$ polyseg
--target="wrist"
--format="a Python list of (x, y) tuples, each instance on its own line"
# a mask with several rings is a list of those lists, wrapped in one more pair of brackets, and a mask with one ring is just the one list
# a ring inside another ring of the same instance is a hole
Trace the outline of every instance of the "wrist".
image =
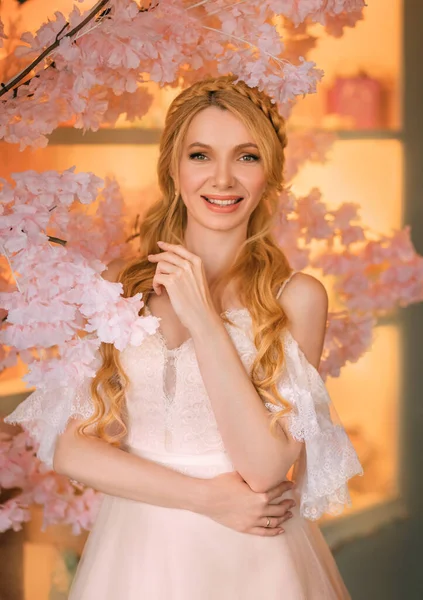
[(208, 479), (192, 478), (189, 492), (185, 507), (186, 509), (199, 514), (207, 515), (208, 513), (210, 502), (210, 485)]
[(214, 334), (221, 329), (222, 331), (226, 331), (223, 322), (217, 313), (210, 313), (207, 317), (203, 317), (189, 329), (194, 342), (198, 340), (204, 342), (204, 339), (212, 334)]

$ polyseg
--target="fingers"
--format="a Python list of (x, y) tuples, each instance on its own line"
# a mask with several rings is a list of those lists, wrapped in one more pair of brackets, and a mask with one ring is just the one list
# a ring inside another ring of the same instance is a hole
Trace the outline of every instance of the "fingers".
[(162, 286), (167, 287), (163, 281), (159, 282), (160, 275), (169, 275), (177, 273), (182, 268), (186, 268), (187, 261), (177, 256), (167, 252), (156, 255), (148, 255), (148, 260), (157, 264), (156, 272), (153, 281), (153, 289), (156, 294), (160, 296)]
[(171, 252), (163, 252), (157, 255), (151, 254), (148, 255), (148, 260), (153, 263), (157, 264), (156, 272), (153, 281), (153, 290), (157, 295), (161, 295), (161, 286), (166, 287), (166, 284), (170, 281), (169, 279), (159, 282), (159, 275), (170, 275), (181, 274), (181, 269), (185, 271), (192, 269), (192, 265), (185, 259)]
[[(285, 511), (285, 512), (281, 517), (279, 516), (264, 517), (262, 518), (263, 526), (270, 529), (280, 528), (284, 522), (292, 518), (293, 516), (291, 512), (289, 511)], [(267, 522), (269, 522), (269, 525), (267, 525)]]
[(285, 531), (284, 529), (279, 527), (279, 528), (274, 529), (263, 527), (253, 527), (248, 533), (261, 536), (264, 537), (273, 537), (280, 534), (284, 533)]
[(295, 485), (292, 481), (286, 480), (279, 484), (273, 488), (266, 492), (270, 501), (293, 489)]
[(185, 267), (187, 260), (179, 256), (172, 252), (163, 252), (158, 254), (149, 254), (147, 257), (150, 262), (154, 262), (162, 264), (167, 262), (176, 266), (181, 267)]
[(166, 289), (168, 289), (170, 282), (169, 278), (169, 274), (164, 273), (156, 271), (156, 273), (153, 279), (153, 290), (154, 290), (156, 294), (160, 295), (162, 290), (162, 287)]
[(295, 506), (295, 501), (289, 500), (285, 502), (284, 506), (276, 505), (271, 505), (272, 516), (263, 516), (260, 520), (260, 525), (253, 527), (246, 532), (264, 537), (272, 537), (284, 533), (285, 529), (282, 525), (294, 517), (289, 509), (292, 502)]
[(295, 500), (287, 499), (278, 504), (272, 504), (267, 506), (264, 510), (264, 515), (278, 518), (282, 517), (296, 505)]
[(184, 259), (189, 260), (193, 265), (197, 266), (201, 266), (201, 258), (189, 251), (183, 246), (159, 241), (157, 243), (161, 249), (167, 250), (180, 256)]
[(287, 510), (281, 519), (274, 516), (269, 518), (269, 524), (270, 525), (266, 526), (268, 517), (263, 517), (263, 521), (264, 525), (260, 526), (253, 527), (248, 533), (249, 533), (265, 537), (273, 537), (280, 534), (285, 532), (285, 530), (282, 526), (283, 523), (291, 519), (293, 516), (291, 512)]

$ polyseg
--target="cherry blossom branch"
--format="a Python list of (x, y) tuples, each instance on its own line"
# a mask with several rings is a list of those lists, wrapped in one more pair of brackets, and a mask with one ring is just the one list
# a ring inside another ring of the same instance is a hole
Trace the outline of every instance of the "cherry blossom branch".
[[(232, 9), (234, 7), (244, 3), (249, 0), (239, 0), (233, 4), (220, 7), (217, 9), (213, 11), (207, 13), (208, 17), (212, 16), (230, 8)], [(210, 1), (211, 0), (207, 0), (204, 2), (200, 4), (203, 4)], [(190, 7), (188, 8), (192, 8), (194, 7)]]
[(49, 242), (57, 243), (64, 246), (68, 243), (67, 242), (66, 240), (63, 240), (57, 237), (51, 236), (47, 236)]
[(20, 287), (16, 277), (15, 276), (13, 268), (7, 252), (3, 245), (1, 243), (0, 246), (2, 253), (5, 257), (7, 261), (13, 278), (16, 284), (17, 288), (20, 293), (22, 293), (22, 291)]
[[(0, 97), (5, 94), (24, 78), (28, 74), (45, 58), (55, 50), (59, 46), (60, 42), (63, 38), (58, 39), (60, 35), (69, 24), (68, 21), (56, 36), (56, 41), (43, 51), (41, 55), (37, 57), (34, 61), (14, 77), (7, 83), (0, 82), (1, 89), (0, 92)], [(75, 40), (92, 31), (98, 26), (102, 19), (95, 26), (79, 35), (76, 35), (86, 24), (92, 20), (95, 16), (111, 0), (99, 0), (84, 20), (63, 37), (70, 37), (75, 36)], [(187, 10), (190, 10), (206, 4), (211, 0), (202, 0), (202, 1), (188, 7)], [(215, 14), (220, 11), (231, 7), (232, 5), (221, 8), (209, 14)], [(139, 12), (146, 12), (148, 9), (140, 7)], [(33, 78), (32, 78), (20, 85), (28, 85)], [(14, 89), (14, 97), (16, 97), (19, 86)], [(54, 62), (45, 68), (54, 68)], [(240, 0), (234, 4), (242, 3), (247, 0)], [(100, 16), (101, 17), (108, 11), (104, 11)], [(33, 76), (38, 78), (38, 75)]]
[[(56, 48), (58, 47), (62, 38), (58, 37), (69, 24), (68, 21), (57, 35), (55, 42), (45, 49), (40, 56), (39, 56), (21, 72), (6, 84), (1, 82), (2, 89), (0, 91), (0, 97), (5, 94), (24, 78), (28, 74), (47, 56)], [(104, 6), (110, 2), (110, 0), (99, 0), (87, 17), (72, 30), (62, 37), (71, 37), (83, 28)], [(19, 86), (14, 90), (15, 94), (14, 97), (16, 97), (16, 92)], [(47, 68), (55, 64), (53, 63)]]
[(256, 45), (243, 38), (224, 32), (218, 29), (203, 25), (202, 28), (219, 34), (230, 39), (233, 39), (242, 43), (256, 50), (262, 51), (265, 55), (279, 63), (283, 63), (287, 64), (290, 62), (285, 59), (279, 58), (264, 50), (260, 50), (260, 48)]

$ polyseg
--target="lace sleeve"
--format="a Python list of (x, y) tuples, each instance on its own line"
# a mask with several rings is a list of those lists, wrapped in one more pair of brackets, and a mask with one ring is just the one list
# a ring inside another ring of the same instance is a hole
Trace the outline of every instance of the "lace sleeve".
[(37, 457), (49, 467), (53, 469), (53, 458), (56, 441), (58, 436), (63, 433), (70, 418), (81, 418), (85, 420), (93, 414), (94, 410), (90, 392), (91, 378), (87, 378), (77, 387), (57, 387), (34, 391), (24, 401), (19, 404), (15, 410), (4, 419), (5, 423), (21, 425), (38, 444)]
[[(363, 475), (363, 470), (356, 453), (330, 399), (325, 385), (317, 370), (308, 361), (295, 340), (287, 329), (284, 343), (285, 357), (285, 365), (278, 389), (279, 393), (291, 404), (292, 410), (282, 419), (287, 419), (288, 430), (294, 439), (305, 444), (294, 467), (294, 477), (300, 497), (300, 512), (306, 519), (317, 520), (325, 513), (334, 515), (342, 512), (345, 505), (352, 506), (347, 483), (349, 479), (356, 475)], [(275, 411), (280, 409), (270, 403), (264, 403), (269, 410)]]

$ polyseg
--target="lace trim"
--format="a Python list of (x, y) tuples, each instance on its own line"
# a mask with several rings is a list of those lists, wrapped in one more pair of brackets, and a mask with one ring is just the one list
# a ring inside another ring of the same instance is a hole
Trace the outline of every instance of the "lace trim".
[(37, 455), (39, 459), (52, 469), (54, 452), (57, 437), (64, 432), (70, 418), (79, 418), (86, 420), (93, 414), (94, 410), (89, 390), (91, 380), (87, 380), (77, 388), (57, 388), (45, 390), (37, 390), (29, 395), (24, 401), (20, 403), (14, 411), (3, 420), (7, 423), (20, 425), (28, 431), (38, 446)]
[[(297, 489), (300, 494), (300, 514), (311, 520), (316, 520), (326, 513), (334, 515), (340, 514), (346, 506), (352, 506), (347, 484), (349, 479), (356, 475), (363, 475), (363, 468), (332, 403), (324, 383), (318, 371), (310, 364), (296, 341), (287, 329), (285, 339), (285, 369), (278, 386), (279, 393), (292, 404), (292, 411), (282, 417), (287, 419), (288, 429), (293, 439), (304, 443), (304, 447), (294, 468), (294, 478), (297, 483)], [(265, 404), (270, 411), (279, 411), (278, 407), (270, 403)]]

